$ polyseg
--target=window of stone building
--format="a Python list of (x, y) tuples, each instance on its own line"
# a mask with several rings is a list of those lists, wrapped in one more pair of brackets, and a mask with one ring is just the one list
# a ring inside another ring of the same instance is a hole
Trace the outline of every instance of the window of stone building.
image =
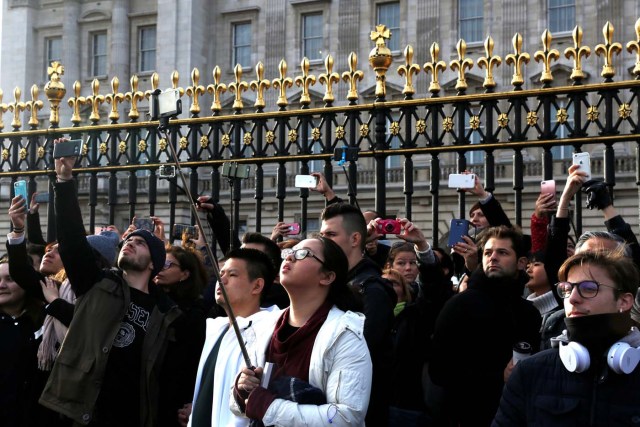
[(387, 47), (392, 51), (400, 51), (400, 2), (390, 2), (388, 3), (381, 3), (377, 5), (377, 19), (376, 24), (384, 24), (391, 32), (391, 36), (390, 40), (387, 40)]
[(91, 34), (91, 76), (107, 76), (107, 32), (100, 32)]
[(156, 67), (156, 25), (152, 26), (144, 26), (139, 28), (138, 33), (138, 72), (145, 72), (154, 71)]
[(47, 69), (53, 61), (57, 61), (61, 62), (62, 58), (62, 37), (49, 37), (45, 39), (45, 62), (44, 66), (45, 78), (47, 77)]
[(553, 33), (564, 32), (568, 32), (572, 31), (576, 24), (575, 21), (575, 0), (548, 0), (548, 20), (549, 30)]
[[(402, 127), (402, 123), (398, 121), (400, 117), (400, 113), (397, 111), (391, 113), (391, 121), (387, 117), (386, 130), (386, 139), (389, 145), (389, 149), (396, 149), (400, 148), (400, 139), (398, 135), (393, 133), (392, 129), (392, 125), (396, 129), (398, 133), (403, 131)], [(386, 158), (386, 169), (393, 169), (400, 168), (402, 164), (403, 155), (391, 155)]]
[(322, 60), (323, 38), (323, 17), (322, 13), (311, 13), (302, 15), (302, 55), (310, 60)]
[(251, 53), (252, 49), (251, 40), (252, 31), (251, 30), (251, 22), (245, 22), (241, 23), (232, 24), (232, 56), (232, 69), (236, 64), (240, 64), (243, 68), (247, 67), (251, 67), (252, 63), (251, 58)]
[(458, 0), (459, 26), (459, 34), (460, 38), (464, 39), (466, 43), (481, 42), (483, 39), (483, 0)]

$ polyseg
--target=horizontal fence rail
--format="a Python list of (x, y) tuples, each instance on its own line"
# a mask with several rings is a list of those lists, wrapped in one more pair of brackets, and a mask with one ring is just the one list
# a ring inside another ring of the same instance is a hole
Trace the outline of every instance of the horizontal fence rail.
[[(159, 190), (167, 190), (172, 225), (179, 194), (175, 181), (165, 187), (158, 172), (161, 166), (172, 163), (168, 143), (175, 147), (193, 194), (211, 193), (216, 202), (230, 194), (236, 225), (241, 201), (253, 190), (257, 231), (261, 231), (263, 205), (266, 194), (277, 199), (278, 218), (282, 220), (294, 175), (321, 169), (331, 186), (341, 177), (341, 168), (336, 166), (335, 149), (347, 147), (357, 150), (359, 159), (370, 159), (371, 168), (363, 169), (359, 160), (340, 162), (349, 178), (348, 197), (354, 203), (362, 186), (373, 187), (376, 211), (385, 214), (388, 184), (401, 182), (406, 216), (411, 218), (415, 185), (426, 185), (431, 194), (432, 224), (439, 224), (439, 195), (441, 182), (448, 174), (468, 169), (467, 153), (483, 153), (482, 175), (488, 191), (496, 188), (496, 180), (510, 177), (514, 195), (515, 223), (522, 224), (522, 193), (527, 176), (551, 179), (568, 166), (567, 160), (553, 159), (552, 147), (569, 145), (576, 151), (602, 149), (602, 157), (594, 156), (592, 167), (613, 189), (617, 174), (635, 173), (637, 186), (640, 182), (638, 156), (615, 157), (615, 146), (640, 141), (640, 57), (631, 71), (633, 80), (615, 81), (615, 56), (622, 50), (621, 44), (613, 41), (613, 29), (608, 22), (604, 29), (605, 41), (594, 48), (603, 61), (602, 82), (585, 84), (581, 65), (591, 48), (581, 45), (582, 29), (574, 29), (574, 46), (564, 53), (574, 60), (570, 86), (555, 86), (552, 63), (558, 52), (551, 47), (551, 34), (543, 34), (543, 49), (533, 55), (543, 65), (538, 89), (523, 89), (522, 67), (529, 61), (529, 54), (522, 51), (522, 36), (514, 35), (514, 52), (505, 56), (505, 64), (513, 67), (512, 91), (495, 92), (494, 70), (503, 60), (493, 53), (493, 39), (485, 42), (486, 55), (476, 61), (485, 70), (484, 93), (468, 94), (465, 74), (475, 61), (465, 57), (466, 47), (462, 39), (456, 47), (459, 57), (448, 65), (457, 75), (454, 95), (442, 96), (439, 80), (447, 64), (438, 59), (439, 46), (431, 45), (431, 60), (421, 67), (413, 62), (413, 48), (404, 49), (406, 64), (396, 70), (405, 80), (402, 100), (388, 100), (385, 79), (392, 57), (384, 42), (390, 36), (384, 26), (377, 26), (371, 37), (376, 44), (368, 59), (376, 74), (375, 101), (361, 104), (357, 86), (363, 75), (352, 52), (348, 71), (333, 73), (333, 57), (325, 60), (325, 74), (309, 75), (309, 60), (302, 60), (300, 76), (287, 77), (287, 63), (280, 62), (279, 78), (267, 81), (261, 62), (256, 67), (256, 81), (243, 81), (241, 68), (236, 66), (234, 83), (221, 84), (219, 66), (213, 70), (214, 83), (201, 86), (199, 70), (193, 69), (190, 86), (180, 89), (177, 72), (171, 76), (172, 87), (189, 102), (189, 117), (170, 120), (167, 139), (158, 130), (158, 122), (139, 120), (151, 93), (159, 86), (159, 76), (154, 73), (151, 90), (139, 91), (137, 75), (130, 79), (131, 91), (120, 93), (118, 78), (111, 80), (111, 93), (101, 94), (99, 81), (93, 80), (90, 96), (82, 96), (80, 82), (73, 84), (73, 96), (66, 99), (73, 127), (59, 127), (66, 91), (60, 80), (64, 67), (55, 61), (49, 69), (50, 80), (43, 88), (49, 102), (49, 128), (41, 128), (37, 113), (44, 108), (37, 85), (31, 89), (32, 101), (22, 102), (20, 89), (14, 90), (14, 103), (0, 103), (0, 129), (4, 129), (3, 114), (12, 113), (11, 130), (0, 132), (0, 178), (27, 179), (32, 194), (40, 179), (54, 180), (52, 152), (53, 140), (60, 137), (80, 138), (86, 141), (76, 166), (80, 192), (88, 197), (91, 230), (95, 227), (96, 206), (106, 203), (109, 207), (109, 221), (113, 221), (116, 206), (125, 198), (131, 218), (140, 204), (148, 205), (151, 216), (155, 213)], [(252, 164), (253, 176), (248, 180), (227, 180), (221, 176), (221, 165), (228, 161)], [(303, 230), (307, 228), (309, 190), (298, 190)], [(429, 77), (427, 97), (414, 98), (420, 69)], [(349, 87), (346, 105), (335, 105), (334, 90), (341, 80)], [(276, 90), (278, 110), (266, 111), (265, 91)], [(628, 52), (639, 55), (640, 19), (636, 25), (637, 40), (627, 43)], [(246, 112), (244, 92), (255, 91), (254, 112)], [(527, 160), (522, 152), (530, 147), (543, 153), (540, 161)], [(200, 103), (208, 100), (211, 95), (212, 116), (200, 117)], [(465, 217), (466, 204), (464, 192), (458, 194), (459, 216)], [(401, 168), (388, 167), (389, 156), (402, 156)], [(576, 222), (581, 229), (580, 195), (577, 195)], [(323, 96), (309, 89), (317, 82), (325, 87)], [(495, 156), (503, 150), (510, 151), (511, 162)], [(21, 113), (29, 115), (28, 129), (22, 129)], [(294, 83), (301, 88), (296, 95), (286, 94)], [(226, 103), (230, 108), (223, 108), (223, 92), (233, 93)], [(312, 100), (322, 97), (323, 107), (311, 107)], [(299, 96), (299, 108), (290, 108), (289, 101)], [(120, 111), (127, 111), (128, 122), (121, 122)], [(433, 240), (439, 240), (438, 227), (433, 227)], [(450, 152), (454, 163), (442, 160)], [(55, 233), (51, 221), (48, 233)]]

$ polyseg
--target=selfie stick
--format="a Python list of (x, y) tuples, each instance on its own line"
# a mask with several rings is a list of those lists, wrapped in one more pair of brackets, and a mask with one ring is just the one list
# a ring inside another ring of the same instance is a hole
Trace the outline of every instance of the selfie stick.
[(186, 178), (183, 172), (174, 146), (170, 141), (170, 137), (168, 133), (168, 127), (169, 117), (159, 117), (159, 124), (158, 128), (164, 135), (168, 142), (167, 145), (170, 149), (172, 159), (176, 167), (176, 170), (181, 178), (183, 185), (183, 189), (188, 197), (191, 210), (198, 226), (202, 233), (202, 237), (205, 243), (205, 247), (208, 255), (212, 261), (212, 268), (215, 276), (220, 287), (221, 292), (226, 305), (226, 309), (229, 319), (234, 331), (242, 353), (246, 366), (251, 369), (253, 368), (248, 352), (245, 345), (226, 291), (226, 288), (221, 279), (220, 272), (211, 248), (208, 242), (202, 226), (194, 200), (187, 184)]
[(361, 210), (356, 196), (350, 180), (349, 175), (344, 165), (346, 162), (346, 149), (342, 151), (342, 156), (338, 163), (342, 168), (344, 172), (348, 185), (348, 189), (351, 194), (353, 194), (354, 199), (356, 206), (359, 210)]

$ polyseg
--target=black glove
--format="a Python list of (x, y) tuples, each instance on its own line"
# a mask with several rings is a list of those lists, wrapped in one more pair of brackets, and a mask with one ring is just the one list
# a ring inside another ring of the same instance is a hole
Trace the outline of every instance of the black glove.
[(595, 209), (601, 210), (612, 204), (612, 202), (608, 186), (604, 181), (596, 180), (589, 180), (583, 184), (582, 190), (587, 196), (586, 207), (589, 209)]

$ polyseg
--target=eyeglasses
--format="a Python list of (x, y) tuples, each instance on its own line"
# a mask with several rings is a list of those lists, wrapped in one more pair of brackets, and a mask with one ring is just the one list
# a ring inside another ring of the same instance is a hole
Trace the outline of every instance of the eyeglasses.
[(163, 270), (166, 270), (172, 267), (173, 266), (175, 266), (181, 269), (181, 266), (177, 263), (172, 261), (166, 260), (163, 267)]
[(312, 253), (311, 250), (302, 248), (303, 249), (288, 249), (290, 248), (281, 250), (281, 257), (283, 260), (287, 259), (291, 255), (293, 255), (294, 259), (298, 260), (302, 260), (308, 257), (311, 257), (315, 259), (319, 262), (326, 268), (325, 262)]
[(581, 297), (587, 299), (596, 297), (601, 286), (610, 288), (619, 291), (620, 289), (616, 287), (602, 284), (592, 280), (587, 280), (575, 283), (565, 281), (557, 283), (556, 286), (557, 293), (561, 298), (565, 299), (570, 297), (573, 288), (577, 286), (578, 292)]

